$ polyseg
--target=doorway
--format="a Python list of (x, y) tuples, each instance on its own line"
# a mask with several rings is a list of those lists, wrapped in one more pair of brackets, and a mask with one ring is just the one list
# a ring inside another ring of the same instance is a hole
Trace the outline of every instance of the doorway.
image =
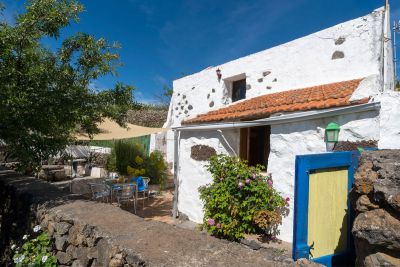
[(270, 140), (271, 128), (268, 124), (267, 126), (261, 126), (248, 128), (244, 128), (240, 129), (240, 159), (248, 161), (249, 166), (256, 166), (258, 163), (266, 168), (268, 167), (268, 160), (270, 152)]

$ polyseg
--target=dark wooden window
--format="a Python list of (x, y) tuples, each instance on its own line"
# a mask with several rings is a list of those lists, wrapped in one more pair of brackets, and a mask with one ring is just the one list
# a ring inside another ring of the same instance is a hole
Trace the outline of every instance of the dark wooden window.
[(248, 161), (250, 166), (254, 166), (260, 164), (267, 168), (268, 163), (268, 159), (270, 152), (270, 126), (258, 126), (260, 127), (242, 128), (240, 132), (240, 158)]
[(246, 95), (246, 79), (241, 79), (243, 80), (240, 80), (232, 82), (232, 102), (239, 101), (237, 100), (245, 99)]

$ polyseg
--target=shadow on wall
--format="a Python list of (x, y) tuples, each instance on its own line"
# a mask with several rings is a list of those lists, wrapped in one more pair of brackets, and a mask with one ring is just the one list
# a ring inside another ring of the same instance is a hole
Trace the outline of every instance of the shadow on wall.
[[(299, 132), (311, 131), (319, 129), (325, 129), (328, 123), (334, 121), (338, 123), (341, 127), (341, 135), (343, 132), (348, 133), (356, 137), (361, 138), (361, 134), (350, 129), (348, 124), (352, 122), (369, 119), (379, 119), (379, 111), (368, 111), (370, 112), (355, 113), (338, 116), (330, 117), (319, 119), (315, 119), (297, 122), (285, 124), (281, 124), (282, 127), (279, 127), (279, 131), (276, 130), (276, 127), (272, 127), (272, 134), (290, 134), (294, 132), (294, 131)], [(370, 130), (373, 125), (366, 123), (364, 127)], [(292, 125), (296, 124), (295, 129)], [(363, 131), (363, 127), (359, 132)]]
[(345, 209), (345, 216), (343, 216), (342, 225), (340, 229), (340, 237), (338, 241), (337, 247), (334, 250), (334, 254), (339, 254), (347, 250), (349, 245), (350, 247), (351, 245), (351, 252), (350, 256), (345, 259), (344, 263), (343, 258), (338, 255), (338, 257), (333, 256), (332, 259), (332, 266), (353, 266), (355, 262), (354, 245), (352, 238), (349, 231), (348, 218), (349, 214), (348, 213), (348, 209)]
[[(212, 147), (209, 140), (214, 139), (218, 139), (218, 143), (222, 145), (223, 149), (229, 153), (229, 155), (235, 156), (238, 155), (239, 147), (239, 129), (233, 129), (231, 130), (222, 130), (200, 131), (196, 132), (192, 131), (185, 131), (181, 132), (181, 146), (182, 144), (182, 140), (186, 140), (192, 138), (196, 138), (195, 145), (206, 145), (211, 147), (216, 150), (217, 154), (221, 154), (219, 147)], [(186, 148), (187, 149), (191, 149), (190, 147)]]

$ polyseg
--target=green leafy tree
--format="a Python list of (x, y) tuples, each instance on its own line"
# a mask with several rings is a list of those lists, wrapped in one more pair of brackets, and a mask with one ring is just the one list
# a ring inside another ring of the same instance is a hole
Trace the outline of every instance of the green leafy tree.
[(117, 54), (118, 44), (111, 44), (102, 38), (98, 39), (85, 33), (79, 33), (60, 41), (60, 47), (55, 51), (47, 49), (42, 45), (42, 39), (47, 38), (58, 39), (62, 28), (66, 27), (73, 21), (78, 21), (79, 13), (83, 10), (83, 6), (75, 0), (27, 0), (26, 12), (17, 16), (14, 24), (10, 24), (0, 19), (0, 139), (6, 143), (10, 153), (16, 155), (23, 167), (38, 167), (41, 160), (46, 159), (65, 147), (70, 141), (74, 140), (74, 134), (78, 131), (86, 132), (90, 135), (97, 133), (96, 123), (107, 117), (113, 119), (123, 126), (126, 113), (133, 105), (133, 87), (117, 83), (115, 88), (99, 92), (91, 89), (90, 84), (100, 77), (109, 74), (116, 75), (116, 68), (121, 65)]

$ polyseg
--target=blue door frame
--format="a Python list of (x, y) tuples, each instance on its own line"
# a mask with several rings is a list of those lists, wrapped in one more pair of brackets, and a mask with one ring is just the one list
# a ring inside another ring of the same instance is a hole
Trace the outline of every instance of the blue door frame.
[[(308, 213), (309, 181), (309, 175), (311, 171), (329, 168), (346, 168), (348, 171), (348, 193), (351, 190), (354, 178), (354, 172), (358, 165), (358, 159), (359, 153), (356, 151), (338, 152), (296, 156), (295, 185), (294, 220), (293, 249), (293, 258), (296, 260), (300, 258), (310, 258), (310, 247), (307, 243), (308, 231)], [(348, 217), (347, 250), (339, 254), (333, 254), (314, 259), (314, 261), (328, 266), (354, 264), (354, 257), (353, 240), (351, 232), (351, 228), (354, 217), (349, 198), (347, 202), (349, 215)]]

